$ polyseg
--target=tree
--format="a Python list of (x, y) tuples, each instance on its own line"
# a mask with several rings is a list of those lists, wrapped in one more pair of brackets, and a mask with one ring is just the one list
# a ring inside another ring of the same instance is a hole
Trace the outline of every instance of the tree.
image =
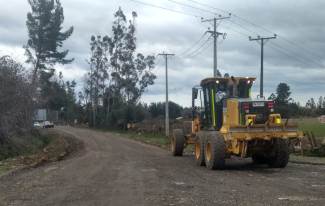
[(285, 83), (280, 83), (278, 86), (276, 91), (277, 95), (275, 101), (279, 104), (288, 104), (290, 100), (293, 100), (290, 97), (291, 93), (290, 91), (290, 87)]
[[(134, 104), (138, 102), (142, 94), (148, 86), (154, 84), (154, 79), (157, 77), (152, 73), (155, 57), (153, 56), (145, 56), (140, 53), (136, 53), (136, 40), (135, 33), (136, 29), (133, 21), (128, 21), (121, 8), (119, 8), (115, 15), (115, 20), (112, 25), (113, 35), (110, 39), (110, 46), (109, 51), (111, 56), (110, 61), (112, 69), (112, 91), (120, 97), (123, 102)], [(138, 16), (134, 11), (132, 14), (134, 19)]]
[[(290, 86), (285, 83), (281, 83), (277, 86), (276, 93), (276, 97), (274, 100), (275, 102), (275, 107), (276, 111), (280, 113), (283, 117), (287, 118), (291, 115), (289, 105), (289, 103), (292, 104), (292, 98), (290, 98), (291, 93), (290, 90)], [(274, 96), (272, 97), (274, 98)]]
[(92, 124), (95, 125), (96, 123), (96, 117), (97, 109), (99, 104), (99, 100), (103, 100), (104, 95), (106, 87), (106, 83), (108, 82), (109, 78), (109, 63), (108, 59), (109, 39), (107, 35), (103, 38), (100, 36), (92, 36), (90, 45), (91, 49), (91, 56), (89, 62), (90, 67), (90, 71), (88, 74), (88, 80), (87, 82), (89, 90), (89, 95), (92, 107)]
[[(148, 108), (149, 113), (150, 113), (152, 118), (156, 118), (158, 117), (165, 116), (165, 102), (159, 102), (155, 103), (151, 103)], [(178, 104), (174, 102), (170, 101), (169, 102), (169, 117), (172, 119), (174, 119), (181, 116), (183, 111), (183, 107)]]
[(145, 114), (143, 106), (139, 102), (140, 97), (148, 86), (153, 84), (156, 77), (152, 72), (154, 65), (155, 56), (145, 56), (140, 53), (136, 53), (136, 42), (134, 21), (137, 16), (135, 12), (132, 13), (133, 17), (133, 21), (128, 21), (120, 7), (115, 15), (112, 28), (113, 36), (103, 36), (91, 37), (91, 57), (89, 62), (90, 66), (90, 71), (87, 76), (83, 95), (86, 103), (86, 108), (88, 112), (89, 116), (88, 120), (95, 126), (110, 126), (125, 125), (129, 122), (140, 121)]
[(8, 56), (0, 57), (0, 145), (7, 138), (12, 135), (16, 134), (19, 132), (23, 132), (30, 129), (32, 125), (33, 105), (33, 101), (30, 82), (27, 74), (23, 67), (18, 63), (13, 60)]
[(32, 79), (33, 85), (37, 79), (39, 71), (45, 71), (52, 68), (53, 65), (57, 63), (64, 64), (72, 63), (73, 59), (66, 59), (69, 50), (58, 51), (63, 46), (63, 42), (70, 37), (73, 32), (73, 27), (70, 27), (67, 31), (62, 31), (62, 26), (64, 19), (63, 8), (59, 0), (27, 0), (31, 7), (31, 12), (28, 12), (26, 24), (27, 26), (29, 38), (27, 43), (24, 47), (26, 52), (27, 58), (27, 63), (32, 63), (34, 68), (33, 69), (33, 75)]

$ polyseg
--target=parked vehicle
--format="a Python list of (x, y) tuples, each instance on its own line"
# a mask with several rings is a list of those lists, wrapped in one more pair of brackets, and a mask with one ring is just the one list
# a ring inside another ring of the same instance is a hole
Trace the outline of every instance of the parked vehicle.
[(43, 128), (54, 128), (54, 123), (49, 121), (44, 121), (43, 126)]
[(40, 122), (34, 122), (33, 127), (36, 128), (41, 128), (42, 126)]

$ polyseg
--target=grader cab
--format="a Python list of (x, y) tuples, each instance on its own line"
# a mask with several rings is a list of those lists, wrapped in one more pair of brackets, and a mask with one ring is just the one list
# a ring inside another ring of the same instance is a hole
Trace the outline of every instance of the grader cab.
[(280, 114), (275, 113), (273, 101), (262, 99), (252, 99), (250, 94), (255, 78), (231, 77), (223, 78), (208, 78), (201, 81), (201, 85), (197, 86), (192, 89), (192, 104), (193, 112), (190, 130), (185, 126), (181, 129), (174, 129), (171, 139), (171, 148), (173, 156), (182, 156), (184, 147), (190, 144), (194, 144), (195, 161), (198, 166), (205, 166), (210, 169), (223, 169), (225, 166), (225, 159), (232, 155), (239, 156), (243, 158), (252, 157), (253, 161), (258, 164), (263, 163), (267, 164), (271, 167), (282, 168), (287, 165), (289, 157), (289, 139), (302, 137), (302, 133), (298, 131), (296, 125), (289, 124), (288, 120), (283, 121)]

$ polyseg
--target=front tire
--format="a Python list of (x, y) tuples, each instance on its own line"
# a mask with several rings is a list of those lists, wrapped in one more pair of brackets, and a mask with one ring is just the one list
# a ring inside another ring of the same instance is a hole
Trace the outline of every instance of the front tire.
[(289, 145), (287, 140), (283, 139), (276, 139), (273, 146), (272, 154), (269, 158), (269, 160), (268, 165), (272, 168), (284, 168), (288, 164), (289, 158)]
[(173, 132), (173, 134), (171, 138), (171, 149), (173, 156), (182, 156), (183, 154), (184, 146), (185, 142), (185, 138), (182, 130), (180, 129), (174, 129)]
[(197, 165), (200, 166), (204, 166), (205, 164), (205, 139), (204, 137), (200, 135), (198, 138), (197, 142), (195, 144), (195, 160)]
[(214, 132), (208, 135), (207, 135), (205, 143), (205, 163), (207, 168), (212, 170), (219, 169), (223, 169), (225, 168), (226, 148), (226, 144), (223, 137), (219, 134)]

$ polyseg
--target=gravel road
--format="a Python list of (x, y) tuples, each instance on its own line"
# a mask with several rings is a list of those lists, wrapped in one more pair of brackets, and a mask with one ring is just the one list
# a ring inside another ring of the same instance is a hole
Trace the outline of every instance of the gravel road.
[(84, 142), (85, 146), (84, 150), (63, 161), (46, 165), (38, 168), (19, 171), (15, 175), (0, 177), (0, 205), (15, 205), (19, 206), (28, 205), (34, 206), (39, 205), (75, 205), (79, 206), (86, 205), (92, 206), (99, 205), (107, 206), (164, 205), (250, 205), (325, 205), (325, 166), (318, 166), (290, 164), (284, 169), (270, 169), (265, 166), (255, 166), (251, 164), (251, 160), (244, 160), (232, 159), (227, 161), (228, 169), (221, 171), (211, 171), (203, 167), (195, 166), (194, 157), (190, 155), (182, 157), (173, 157), (165, 150), (140, 143), (108, 133), (68, 127), (60, 127), (56, 129), (71, 134)]

